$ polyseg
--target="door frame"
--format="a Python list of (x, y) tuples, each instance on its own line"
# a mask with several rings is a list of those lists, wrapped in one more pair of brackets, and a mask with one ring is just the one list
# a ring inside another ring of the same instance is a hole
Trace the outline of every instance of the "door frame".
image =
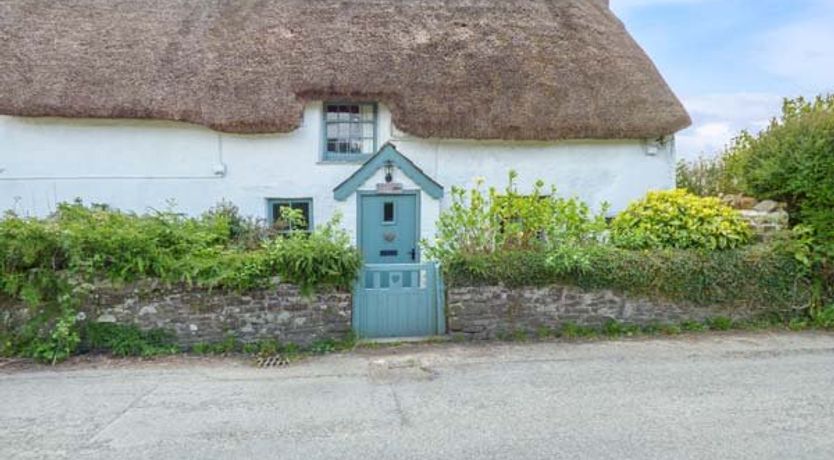
[(363, 210), (363, 197), (372, 196), (415, 196), (415, 251), (416, 255), (415, 260), (411, 262), (415, 264), (420, 263), (421, 257), (420, 239), (421, 237), (420, 233), (421, 223), (420, 219), (422, 210), (421, 205), (421, 191), (418, 189), (409, 189), (396, 193), (382, 193), (370, 190), (356, 192), (357, 198), (356, 239), (357, 247), (364, 258), (362, 243), (362, 225), (364, 213)]

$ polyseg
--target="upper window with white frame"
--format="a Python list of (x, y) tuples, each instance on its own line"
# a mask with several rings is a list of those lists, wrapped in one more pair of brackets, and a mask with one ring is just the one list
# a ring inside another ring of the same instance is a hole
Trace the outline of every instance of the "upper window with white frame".
[(323, 159), (327, 161), (361, 161), (376, 152), (376, 141), (377, 105), (373, 103), (351, 103), (325, 102), (324, 107), (324, 146)]

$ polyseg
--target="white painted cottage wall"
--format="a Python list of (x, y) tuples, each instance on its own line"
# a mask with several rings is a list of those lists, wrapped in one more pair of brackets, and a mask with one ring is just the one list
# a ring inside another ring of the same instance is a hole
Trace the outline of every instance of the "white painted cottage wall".
[[(311, 103), (305, 108), (303, 125), (291, 134), (249, 135), (222, 134), (191, 124), (161, 121), (44, 119), (0, 117), (0, 210), (11, 209), (26, 215), (44, 215), (55, 209), (55, 204), (80, 197), (86, 202), (107, 203), (116, 208), (140, 212), (166, 208), (172, 198), (178, 210), (196, 215), (223, 199), (236, 203), (245, 214), (266, 217), (266, 198), (314, 198), (314, 222), (323, 223), (337, 210), (343, 212), (345, 229), (355, 233), (356, 196), (337, 203), (331, 189), (355, 171), (358, 165), (320, 162), (322, 103)], [(528, 190), (537, 178), (556, 184), (563, 195), (577, 195), (594, 206), (608, 200), (615, 212), (650, 189), (662, 189), (674, 187), (674, 145), (671, 141), (649, 156), (646, 141), (577, 141), (550, 143), (534, 142), (490, 142), (419, 139), (400, 132), (391, 124), (390, 111), (382, 105), (379, 111), (379, 146), (390, 139), (400, 151), (448, 190), (452, 185), (471, 186), (475, 176), (483, 177), (488, 185), (505, 186), (509, 169), (519, 172), (519, 189)], [(422, 193), (421, 236), (428, 237), (434, 234), (433, 224), (448, 198), (441, 203)], [(381, 172), (360, 188), (371, 189), (381, 180)], [(417, 187), (400, 173), (396, 179), (412, 189)]]

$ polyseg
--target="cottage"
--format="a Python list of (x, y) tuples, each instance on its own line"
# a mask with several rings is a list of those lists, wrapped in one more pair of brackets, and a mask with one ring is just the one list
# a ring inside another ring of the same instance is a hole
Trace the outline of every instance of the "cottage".
[(674, 133), (690, 124), (690, 118), (649, 59), (609, 9), (607, 0), (328, 0), (220, 1), (4, 0), (0, 6), (0, 208), (37, 216), (49, 213), (58, 202), (77, 199), (140, 212), (173, 204), (186, 213), (200, 213), (225, 198), (247, 214), (273, 220), (280, 205), (300, 209), (313, 227), (339, 212), (370, 263), (419, 261), (418, 239), (434, 235), (434, 222), (447, 203), (450, 186), (470, 186), (477, 175), (489, 185), (503, 186), (509, 169), (518, 171), (522, 190), (540, 178), (595, 205), (607, 200), (615, 212), (648, 190), (674, 187)]

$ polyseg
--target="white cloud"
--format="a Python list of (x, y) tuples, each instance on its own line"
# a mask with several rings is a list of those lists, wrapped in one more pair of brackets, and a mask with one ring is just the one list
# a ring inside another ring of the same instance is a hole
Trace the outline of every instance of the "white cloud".
[(814, 18), (789, 24), (764, 33), (758, 38), (757, 51), (753, 59), (762, 69), (772, 74), (789, 80), (800, 92), (825, 91), (834, 90), (834, 7), (821, 9)]
[(693, 119), (693, 126), (677, 135), (677, 151), (681, 158), (692, 159), (702, 156), (712, 156), (720, 152), (742, 130), (758, 131), (767, 126), (772, 118), (778, 116), (781, 109), (782, 99), (780, 95), (765, 93), (739, 93), (711, 94), (685, 98), (683, 102)]

